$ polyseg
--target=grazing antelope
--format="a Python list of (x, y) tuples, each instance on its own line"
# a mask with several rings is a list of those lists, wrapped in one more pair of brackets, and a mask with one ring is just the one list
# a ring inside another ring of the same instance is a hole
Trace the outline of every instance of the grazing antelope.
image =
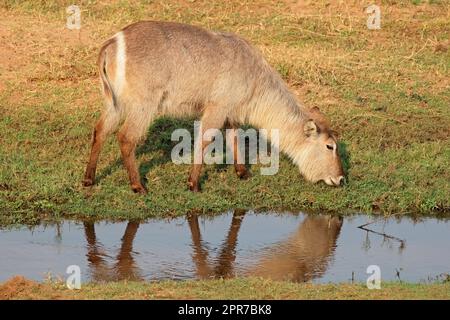
[[(202, 123), (202, 130), (227, 128), (234, 129), (243, 124), (249, 124), (258, 128), (279, 130), (279, 144), (275, 147), (288, 155), (298, 167), (308, 181), (315, 182), (322, 180), (329, 185), (340, 185), (343, 179), (343, 171), (337, 145), (337, 139), (324, 116), (317, 108), (310, 109), (300, 106), (277, 72), (271, 68), (259, 51), (243, 39), (233, 34), (208, 31), (198, 27), (179, 23), (148, 21), (131, 24), (105, 42), (100, 50), (98, 62), (106, 106), (94, 130), (92, 148), (83, 183), (86, 187), (94, 184), (96, 167), (101, 148), (107, 136), (113, 132), (123, 123), (117, 135), (124, 164), (128, 173), (133, 192), (146, 193), (145, 189), (141, 182), (135, 158), (136, 145), (141, 141), (153, 120), (159, 115), (179, 116), (200, 115)], [(189, 186), (192, 191), (199, 191), (199, 180), (202, 164), (194, 164), (189, 177)], [(238, 149), (234, 147), (235, 170), (239, 177), (247, 177), (246, 165), (236, 162)], [(202, 141), (202, 149), (208, 145), (209, 141)]]

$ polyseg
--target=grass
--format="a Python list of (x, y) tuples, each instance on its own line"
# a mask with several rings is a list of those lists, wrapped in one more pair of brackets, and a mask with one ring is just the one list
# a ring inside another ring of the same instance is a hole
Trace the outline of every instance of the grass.
[(146, 283), (142, 282), (121, 282), (90, 284), (82, 285), (81, 290), (70, 290), (62, 283), (55, 282), (37, 283), (17, 276), (0, 285), (0, 299), (238, 299), (362, 299), (381, 299), (385, 300), (406, 299), (450, 299), (450, 283), (425, 284), (383, 283), (380, 289), (369, 290), (364, 284), (313, 284), (309, 283), (299, 284), (266, 280), (257, 278), (217, 280), (187, 281), (167, 281)]
[[(318, 1), (303, 5), (294, 1), (158, 1), (76, 1), (82, 10), (82, 28), (80, 33), (65, 29), (67, 1), (23, 1), (5, 0), (0, 5), (0, 44), (2, 48), (0, 65), (0, 224), (35, 223), (41, 219), (84, 218), (133, 219), (182, 215), (189, 211), (216, 213), (233, 208), (381, 212), (385, 214), (412, 212), (427, 214), (450, 210), (450, 52), (449, 48), (450, 8), (447, 1), (380, 1), (382, 29), (375, 31), (366, 29), (365, 1), (347, 1), (342, 4)], [(95, 61), (100, 43), (125, 25), (140, 19), (174, 20), (239, 33), (260, 48), (271, 64), (277, 68), (292, 89), (307, 106), (319, 106), (329, 117), (340, 134), (347, 153), (348, 185), (340, 189), (306, 183), (294, 165), (284, 156), (281, 160), (279, 173), (274, 176), (260, 176), (257, 165), (252, 167), (253, 177), (246, 181), (238, 181), (232, 167), (206, 165), (201, 194), (188, 192), (186, 183), (189, 167), (172, 164), (170, 160), (170, 133), (177, 127), (193, 128), (190, 120), (159, 119), (150, 129), (147, 141), (139, 153), (140, 170), (147, 181), (149, 192), (147, 196), (134, 195), (129, 189), (127, 175), (121, 164), (118, 146), (114, 138), (109, 139), (101, 155), (96, 186), (86, 189), (80, 185), (89, 150), (91, 131), (102, 107)]]

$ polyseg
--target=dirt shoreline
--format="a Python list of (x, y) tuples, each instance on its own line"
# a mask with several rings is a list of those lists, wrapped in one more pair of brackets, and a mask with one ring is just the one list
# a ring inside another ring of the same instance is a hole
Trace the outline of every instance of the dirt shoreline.
[(61, 300), (84, 299), (276, 299), (389, 299), (450, 299), (450, 283), (428, 284), (387, 283), (379, 290), (368, 290), (364, 284), (312, 284), (308, 283), (300, 284), (281, 282), (252, 278), (246, 279), (183, 281), (142, 282), (129, 282), (125, 281), (112, 283), (86, 284), (82, 286), (81, 290), (70, 290), (61, 282), (47, 282), (41, 283), (19, 276), (15, 276), (0, 285), (0, 300)]

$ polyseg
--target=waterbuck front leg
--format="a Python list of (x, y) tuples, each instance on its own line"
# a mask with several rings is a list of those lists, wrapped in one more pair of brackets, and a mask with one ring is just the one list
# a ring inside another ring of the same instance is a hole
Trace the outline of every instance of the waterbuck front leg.
[(103, 145), (107, 137), (111, 133), (116, 130), (120, 120), (120, 117), (117, 111), (113, 109), (107, 109), (101, 116), (94, 129), (92, 141), (92, 146), (88, 164), (87, 165), (83, 181), (83, 186), (92, 186), (95, 182), (95, 176), (97, 164), (100, 152)]
[[(238, 128), (235, 126), (231, 126), (227, 131), (227, 135), (226, 140), (228, 147), (233, 153), (234, 164), (235, 170), (236, 173), (239, 178), (244, 180), (249, 178), (250, 174), (244, 163), (241, 163), (239, 160), (241, 155), (239, 150), (237, 133), (236, 129)], [(242, 157), (242, 161), (246, 159)]]
[(206, 108), (201, 119), (201, 132), (200, 136), (201, 142), (200, 151), (198, 155), (195, 154), (196, 152), (194, 151), (194, 163), (191, 170), (188, 181), (189, 189), (194, 192), (199, 192), (200, 190), (199, 180), (202, 168), (205, 148), (212, 142), (203, 140), (203, 135), (207, 130), (212, 129), (221, 129), (226, 121), (226, 115), (219, 109), (215, 106), (214, 107), (210, 106), (212, 107)]

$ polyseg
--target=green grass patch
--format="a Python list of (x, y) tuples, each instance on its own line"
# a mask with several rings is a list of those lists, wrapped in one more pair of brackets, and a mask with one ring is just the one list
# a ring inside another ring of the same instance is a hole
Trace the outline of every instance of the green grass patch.
[[(67, 1), (7, 1), (1, 3), (0, 16), (7, 31), (16, 35), (16, 41), (2, 43), (6, 49), (0, 82), (0, 224), (35, 223), (43, 218), (57, 219), (65, 217), (121, 219), (176, 216), (191, 211), (212, 214), (235, 208), (246, 209), (348, 211), (381, 211), (386, 214), (413, 212), (426, 214), (450, 210), (450, 86), (450, 51), (448, 47), (450, 22), (441, 1), (394, 1), (382, 2), (382, 29), (374, 32), (366, 28), (363, 7), (355, 3), (347, 7), (333, 7), (331, 12), (321, 3), (311, 4), (306, 14), (291, 8), (289, 2), (253, 1), (198, 1), (184, 4), (174, 1), (115, 1), (110, 5), (94, 1), (80, 1), (83, 26), (79, 41), (76, 34), (64, 29)], [(193, 119), (158, 119), (149, 130), (148, 138), (138, 153), (141, 173), (147, 182), (148, 196), (135, 195), (129, 189), (127, 175), (121, 163), (117, 142), (111, 136), (102, 151), (95, 186), (87, 189), (80, 186), (89, 151), (91, 132), (102, 106), (95, 64), (97, 50), (103, 40), (127, 24), (142, 19), (174, 20), (239, 33), (255, 44), (308, 106), (320, 106), (340, 133), (349, 184), (339, 189), (306, 183), (290, 160), (282, 156), (278, 175), (261, 177), (258, 164), (251, 167), (252, 177), (245, 181), (238, 181), (231, 166), (205, 166), (202, 182), (203, 193), (194, 194), (187, 190), (188, 165), (174, 165), (170, 160), (171, 130), (182, 127), (192, 130)]]

